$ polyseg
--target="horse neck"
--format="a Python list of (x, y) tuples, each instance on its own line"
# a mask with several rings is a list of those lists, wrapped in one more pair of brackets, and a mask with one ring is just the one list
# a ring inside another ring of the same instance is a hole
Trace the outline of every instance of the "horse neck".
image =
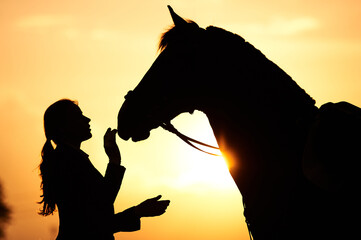
[[(204, 99), (203, 106), (200, 110), (204, 112), (208, 118), (212, 129), (223, 154), (228, 155), (228, 160), (233, 167), (230, 171), (234, 179), (240, 190), (247, 191), (244, 181), (257, 181), (258, 176), (266, 174), (277, 165), (284, 165), (285, 169), (295, 168), (299, 161), (302, 153), (306, 138), (308, 129), (314, 117), (316, 108), (310, 104), (303, 104), (295, 98), (283, 99), (287, 103), (282, 103), (280, 99), (288, 95), (282, 96), (275, 94), (274, 99), (267, 95), (263, 95), (247, 97), (241, 95), (236, 87), (225, 93), (220, 92), (212, 98), (208, 97)], [(295, 108), (288, 108), (292, 106)]]
[[(281, 69), (250, 44), (239, 38), (230, 36), (230, 41), (214, 48), (209, 47), (205, 48), (203, 61), (201, 61), (199, 69), (203, 70), (198, 77), (200, 83), (197, 84), (193, 102), (197, 103), (196, 109), (203, 111), (207, 116), (221, 150), (225, 151), (232, 151), (237, 158), (248, 159), (247, 162), (258, 162), (251, 159), (282, 158), (286, 158), (303, 148), (299, 141), (304, 142), (307, 130), (314, 116), (316, 108), (313, 100), (304, 90), (299, 87), (295, 81)], [(300, 149), (294, 150), (293, 143)], [(217, 46), (213, 41), (211, 46)]]
[[(315, 116), (317, 109), (314, 105), (306, 103), (302, 104), (301, 101), (290, 98), (283, 98), (279, 92), (273, 99), (269, 96), (260, 94), (260, 96), (252, 98), (245, 98), (233, 90), (223, 94), (221, 92), (218, 96), (206, 98), (205, 99), (200, 110), (206, 114), (216, 137), (220, 138), (227, 135), (231, 136), (235, 135), (231, 140), (235, 139), (240, 140), (241, 136), (249, 137), (254, 136), (261, 137), (278, 138), (283, 134), (287, 135), (302, 134), (307, 131)], [(225, 142), (224, 138), (222, 141)]]
[[(312, 120), (317, 109), (314, 105), (315, 101), (301, 88), (297, 84), (291, 77), (275, 64), (269, 60), (258, 50), (248, 43), (239, 44), (238, 41), (234, 48), (230, 47), (229, 51), (215, 50), (217, 58), (227, 60), (220, 62), (211, 60), (205, 61), (204, 66), (200, 69), (209, 69), (203, 77), (208, 83), (203, 83), (203, 87), (199, 87), (198, 99), (194, 102), (200, 102), (198, 109), (204, 112), (208, 117), (216, 136), (219, 135), (225, 135), (228, 131), (231, 135), (235, 132), (244, 132), (236, 135), (243, 135), (247, 131), (251, 135), (261, 134), (260, 137), (265, 136), (276, 137), (282, 134), (287, 134), (290, 128), (299, 127), (304, 131), (308, 126)], [(206, 59), (213, 59), (209, 55)]]

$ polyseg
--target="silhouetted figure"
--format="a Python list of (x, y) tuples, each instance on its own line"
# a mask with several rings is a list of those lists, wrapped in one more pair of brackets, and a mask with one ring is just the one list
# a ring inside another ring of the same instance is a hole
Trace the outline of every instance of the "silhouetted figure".
[[(338, 118), (334, 115), (325, 114), (324, 110), (333, 108), (318, 109), (315, 105), (315, 101), (286, 73), (257, 49), (238, 35), (217, 27), (200, 28), (195, 22), (184, 20), (169, 8), (174, 24), (168, 31), (163, 34), (159, 44), (160, 54), (135, 89), (127, 94), (118, 116), (118, 135), (125, 140), (141, 141), (148, 138), (151, 130), (161, 126), (169, 129), (170, 121), (179, 114), (196, 110), (202, 111), (207, 117), (221, 151), (230, 163), (230, 173), (242, 195), (246, 223), (255, 240), (340, 239), (358, 235), (360, 204), (359, 198), (360, 180), (358, 176), (360, 157), (360, 121), (330, 121), (321, 131), (317, 131), (317, 119)], [(336, 108), (342, 109), (341, 114), (348, 108), (359, 116), (360, 109), (350, 104), (337, 104)], [(333, 173), (326, 184), (323, 178), (319, 180), (317, 171), (327, 177)], [(320, 138), (313, 135), (325, 131), (329, 134)], [(323, 143), (311, 143), (315, 139), (328, 140)], [(354, 144), (349, 144), (352, 137), (356, 138)], [(338, 140), (335, 136), (343, 137), (343, 141)], [(326, 164), (316, 168), (316, 164)], [(320, 152), (317, 146), (324, 147)], [(304, 154), (305, 148), (310, 155)], [(303, 169), (308, 173), (306, 178)], [(317, 157), (310, 160), (317, 153)]]
[(5, 228), (6, 224), (8, 224), (10, 220), (11, 211), (7, 204), (5, 203), (3, 189), (1, 183), (0, 184), (0, 239), (4, 238), (5, 236)]
[[(113, 205), (122, 182), (125, 169), (121, 164), (121, 156), (115, 140), (116, 130), (108, 129), (104, 136), (104, 148), (110, 160), (104, 177), (97, 171), (90, 161), (87, 154), (80, 149), (81, 143), (92, 137), (89, 123), (90, 119), (84, 116), (76, 102), (64, 99), (56, 102), (47, 109), (44, 115), (44, 126), (46, 141), (42, 150), (42, 161), (40, 165), (40, 174), (42, 178), (42, 187), (43, 193), (41, 202), (43, 206), (39, 214), (46, 216), (53, 213), (57, 206), (59, 214), (59, 231), (57, 239), (88, 239), (101, 240), (114, 239), (113, 234), (120, 231), (135, 231), (140, 229), (140, 217), (157, 216), (163, 214), (169, 204), (168, 200), (159, 201), (161, 196), (149, 199), (138, 205), (119, 213), (115, 214)], [(52, 142), (57, 145), (54, 150)]]

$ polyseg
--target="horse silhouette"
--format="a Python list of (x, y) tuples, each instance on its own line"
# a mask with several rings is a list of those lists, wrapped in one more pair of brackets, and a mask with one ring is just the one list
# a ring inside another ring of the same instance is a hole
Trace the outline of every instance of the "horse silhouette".
[(118, 135), (125, 140), (141, 141), (148, 138), (151, 130), (168, 123), (175, 117), (181, 113), (199, 110), (207, 116), (221, 151), (231, 163), (230, 172), (243, 197), (245, 219), (252, 237), (257, 240), (268, 239), (343, 239), (357, 234), (359, 206), (358, 201), (359, 178), (357, 173), (356, 162), (361, 159), (359, 153), (360, 141), (361, 112), (359, 108), (346, 102), (326, 104), (320, 108), (315, 106), (315, 102), (291, 77), (254, 47), (238, 35), (217, 27), (210, 26), (205, 29), (199, 27), (195, 22), (181, 18), (169, 7), (174, 24), (161, 38), (159, 46), (160, 53), (137, 87), (126, 95), (118, 116)]

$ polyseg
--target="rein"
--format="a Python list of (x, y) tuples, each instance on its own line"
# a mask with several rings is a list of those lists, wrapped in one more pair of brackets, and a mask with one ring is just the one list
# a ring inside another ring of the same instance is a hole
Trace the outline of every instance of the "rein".
[(161, 126), (164, 129), (174, 134), (184, 141), (186, 143), (196, 149), (202, 152), (215, 156), (223, 156), (220, 154), (216, 154), (206, 151), (203, 150), (194, 145), (194, 143), (210, 148), (219, 150), (219, 147), (217, 147), (210, 145), (204, 143), (189, 137), (181, 133), (169, 122), (165, 123), (162, 123)]

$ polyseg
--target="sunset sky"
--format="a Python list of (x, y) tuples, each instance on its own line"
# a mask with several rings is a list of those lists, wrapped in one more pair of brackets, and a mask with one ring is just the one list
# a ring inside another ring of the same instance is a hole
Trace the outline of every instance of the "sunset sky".
[[(83, 144), (82, 149), (89, 154), (93, 163), (102, 174), (106, 170), (107, 159), (102, 146), (103, 135), (108, 127), (115, 128), (117, 114), (127, 92), (135, 87), (157, 56), (157, 46), (160, 36), (172, 23), (167, 7), (168, 3), (182, 17), (194, 20), (201, 27), (212, 25), (224, 28), (240, 35), (251, 43), (285, 71), (317, 101), (317, 107), (327, 102), (347, 101), (361, 107), (361, 0), (272, 0), (253, 1), (233, 0), (115, 0), (111, 1), (103, 0), (0, 0), (0, 7), (0, 172), (0, 181), (4, 188), (5, 199), (12, 210), (12, 220), (6, 230), (8, 240), (41, 240), (55, 239), (58, 226), (58, 216), (42, 217), (37, 214), (41, 191), (37, 167), (40, 162), (40, 152), (45, 140), (42, 121), (44, 112), (49, 105), (62, 98), (77, 100), (84, 114), (90, 118), (93, 138)], [(124, 181), (115, 204), (116, 211), (120, 211), (160, 194), (171, 202), (166, 214), (156, 218), (142, 219), (142, 230), (134, 233), (116, 233), (116, 239), (133, 240), (220, 240), (242, 240), (249, 239), (243, 216), (242, 197), (232, 180), (223, 159), (198, 152), (186, 145), (177, 138), (161, 129), (155, 129), (147, 141), (135, 143), (117, 139), (122, 155), (122, 163), (127, 169)], [(172, 122), (188, 135), (212, 144), (217, 144), (204, 114), (197, 112), (192, 115), (184, 113)]]

